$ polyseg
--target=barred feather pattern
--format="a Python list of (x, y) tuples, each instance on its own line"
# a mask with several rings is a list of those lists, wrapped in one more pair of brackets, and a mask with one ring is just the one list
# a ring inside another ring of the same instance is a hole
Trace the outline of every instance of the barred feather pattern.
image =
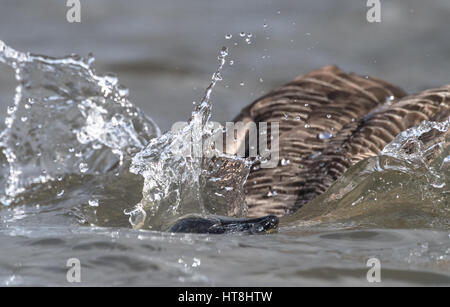
[[(295, 211), (303, 205), (322, 193), (351, 166), (362, 159), (376, 155), (400, 132), (418, 124), (424, 120), (442, 120), (449, 117), (449, 108), (450, 86), (428, 90), (416, 95), (405, 97), (405, 92), (399, 88), (379, 79), (344, 72), (335, 66), (327, 66), (306, 74), (256, 100), (239, 114), (234, 121), (251, 122), (279, 122), (279, 154), (280, 161), (277, 168), (261, 168), (259, 164), (254, 165), (244, 186), (249, 217), (271, 214), (281, 216)], [(247, 132), (238, 136), (240, 142), (246, 142)]]

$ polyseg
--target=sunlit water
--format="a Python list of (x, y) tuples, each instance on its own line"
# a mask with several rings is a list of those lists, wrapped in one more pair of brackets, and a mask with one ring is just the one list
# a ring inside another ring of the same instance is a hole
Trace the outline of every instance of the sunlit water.
[[(382, 156), (365, 160), (351, 168), (328, 192), (303, 208), (295, 215), (283, 220), (278, 233), (267, 235), (214, 235), (172, 234), (159, 231), (181, 216), (191, 213), (244, 216), (246, 208), (242, 193), (242, 185), (248, 173), (249, 161), (218, 153), (215, 158), (199, 158), (186, 153), (187, 140), (202, 139), (217, 132), (208, 125), (211, 115), (211, 91), (221, 79), (220, 73), (227, 54), (227, 49), (220, 50), (218, 67), (202, 100), (196, 106), (185, 129), (162, 134), (154, 123), (128, 100), (128, 92), (113, 75), (99, 76), (92, 68), (93, 59), (74, 56), (56, 59), (17, 52), (0, 42), (0, 61), (15, 69), (18, 85), (15, 98), (8, 110), (1, 138), (2, 158), (0, 225), (0, 285), (70, 285), (66, 279), (68, 258), (79, 258), (82, 268), (82, 285), (231, 285), (235, 286), (264, 285), (370, 285), (366, 278), (368, 258), (377, 257), (382, 263), (382, 285), (450, 285), (450, 242), (449, 221), (450, 213), (448, 123), (425, 123), (404, 133), (385, 148)], [(439, 141), (432, 144), (421, 144), (417, 137), (431, 130), (438, 131)], [(417, 150), (404, 152), (401, 144), (416, 143)], [(435, 150), (432, 156), (427, 156), (431, 147)]]

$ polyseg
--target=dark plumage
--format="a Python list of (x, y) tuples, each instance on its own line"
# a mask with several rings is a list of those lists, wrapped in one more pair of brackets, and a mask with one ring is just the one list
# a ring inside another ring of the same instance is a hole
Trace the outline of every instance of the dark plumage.
[[(379, 154), (386, 144), (392, 141), (397, 134), (406, 129), (419, 124), (423, 120), (444, 121), (450, 114), (450, 86), (425, 91), (419, 94), (405, 97), (405, 91), (382, 80), (345, 73), (335, 66), (327, 66), (304, 75), (262, 97), (243, 109), (234, 121), (251, 122), (279, 122), (279, 157), (285, 161), (275, 168), (260, 168), (256, 165), (252, 170), (245, 185), (246, 199), (251, 217), (272, 214), (280, 216), (292, 212), (322, 193), (348, 168), (362, 159)], [(239, 142), (245, 142), (245, 134), (238, 135)]]

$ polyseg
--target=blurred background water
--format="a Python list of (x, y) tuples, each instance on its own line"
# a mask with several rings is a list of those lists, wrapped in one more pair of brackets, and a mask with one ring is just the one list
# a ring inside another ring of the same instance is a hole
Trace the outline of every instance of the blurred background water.
[[(344, 70), (379, 77), (402, 87), (409, 92), (416, 92), (429, 87), (437, 87), (450, 82), (450, 35), (449, 30), (450, 2), (446, 0), (400, 0), (382, 1), (381, 23), (368, 23), (366, 19), (366, 1), (339, 0), (303, 1), (289, 0), (207, 1), (81, 0), (81, 24), (66, 22), (67, 8), (63, 0), (0, 0), (0, 39), (15, 49), (54, 56), (76, 53), (85, 56), (91, 51), (97, 59), (95, 66), (99, 73), (114, 72), (130, 91), (130, 98), (164, 130), (170, 129), (173, 122), (187, 120), (193, 109), (192, 101), (199, 101), (217, 65), (217, 53), (223, 45), (229, 47), (229, 61), (222, 74), (224, 79), (213, 92), (213, 118), (218, 121), (230, 120), (247, 104), (272, 88), (308, 71), (325, 65), (336, 64)], [(43, 206), (18, 206), (0, 209), (0, 285), (66, 285), (66, 259), (73, 257), (81, 258), (83, 285), (360, 285), (366, 285), (367, 259), (374, 256), (382, 260), (382, 285), (450, 285), (450, 250), (448, 229), (391, 229), (347, 230), (351, 225), (304, 227), (282, 227), (279, 233), (266, 236), (221, 236), (181, 235), (131, 230), (125, 220), (124, 227), (88, 227), (77, 224), (73, 208), (90, 197), (97, 187), (93, 185), (90, 189), (75, 189), (64, 205), (51, 200)], [(4, 65), (0, 67), (0, 117), (4, 117), (13, 97), (15, 82), (12, 70)], [(136, 191), (135, 199), (116, 199), (107, 204), (111, 210), (121, 202), (131, 202), (130, 207), (140, 200), (140, 189), (130, 181)], [(244, 40), (251, 32), (250, 45)], [(122, 210), (115, 210), (123, 221)], [(122, 188), (134, 192), (124, 184)]]
[[(331, 64), (337, 64), (344, 70), (383, 78), (411, 92), (441, 85), (450, 82), (450, 35), (449, 28), (450, 2), (446, 0), (398, 0), (382, 1), (381, 10), (382, 23), (368, 23), (366, 19), (366, 1), (341, 0), (301, 1), (294, 0), (204, 1), (159, 0), (155, 1), (81, 0), (81, 23), (67, 23), (65, 0), (2, 0), (0, 4), (0, 38), (7, 44), (19, 50), (56, 56), (74, 53), (86, 56), (91, 51), (97, 59), (96, 66), (98, 72), (115, 72), (123, 84), (130, 88), (131, 100), (152, 117), (163, 130), (169, 129), (174, 121), (184, 121), (192, 109), (192, 102), (200, 99), (215, 67), (218, 50), (224, 45), (230, 48), (229, 59), (235, 61), (233, 66), (228, 65), (223, 73), (224, 80), (213, 93), (214, 106), (213, 115), (218, 122), (230, 120), (246, 105), (263, 93), (312, 69)], [(1, 114), (5, 114), (5, 106), (12, 96), (14, 83), (11, 73), (4, 67), (0, 70)], [(240, 32), (253, 33), (250, 45), (239, 36)], [(234, 36), (229, 40), (224, 38), (228, 33)]]

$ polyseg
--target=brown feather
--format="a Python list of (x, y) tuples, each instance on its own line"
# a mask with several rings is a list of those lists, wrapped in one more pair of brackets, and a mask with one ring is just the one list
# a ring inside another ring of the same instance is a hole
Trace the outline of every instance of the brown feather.
[[(400, 132), (419, 123), (423, 120), (441, 120), (448, 117), (450, 92), (448, 87), (426, 91), (420, 94), (400, 99), (406, 95), (402, 90), (382, 80), (345, 73), (334, 66), (328, 66), (306, 74), (260, 98), (244, 109), (235, 120), (246, 123), (255, 122), (279, 122), (279, 158), (291, 161), (286, 165), (279, 165), (275, 168), (261, 168), (257, 164), (252, 170), (245, 185), (246, 201), (249, 207), (249, 216), (257, 216), (269, 214), (282, 215), (293, 211), (322, 193), (348, 168), (355, 163), (367, 157), (376, 155)], [(319, 133), (330, 133), (332, 138), (319, 138)], [(238, 136), (240, 142), (246, 142), (246, 132)]]

